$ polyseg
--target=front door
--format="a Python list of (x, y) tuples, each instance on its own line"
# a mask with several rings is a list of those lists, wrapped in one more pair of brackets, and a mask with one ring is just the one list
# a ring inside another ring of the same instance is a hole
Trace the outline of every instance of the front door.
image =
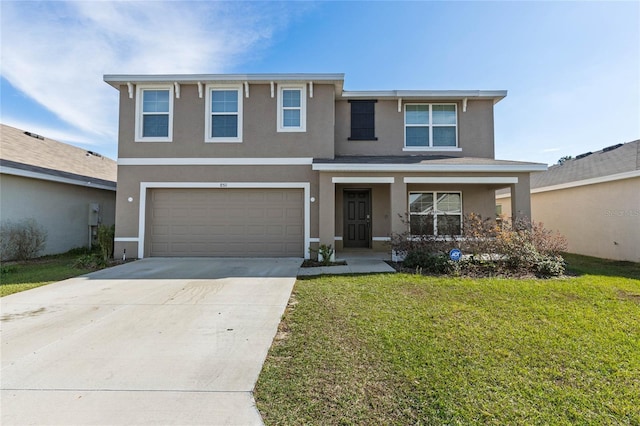
[(344, 222), (343, 245), (346, 248), (371, 248), (371, 195), (370, 190), (366, 189), (351, 190), (344, 189)]

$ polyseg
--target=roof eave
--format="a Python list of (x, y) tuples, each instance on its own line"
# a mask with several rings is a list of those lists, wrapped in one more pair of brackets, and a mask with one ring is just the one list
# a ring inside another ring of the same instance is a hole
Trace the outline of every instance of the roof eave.
[(387, 91), (342, 91), (341, 98), (347, 99), (369, 99), (373, 98), (378, 99), (386, 99), (395, 100), (399, 99), (414, 100), (422, 99), (455, 100), (459, 100), (467, 98), (478, 99), (492, 99), (496, 103), (506, 97), (508, 92), (505, 90), (389, 90)]
[(362, 164), (340, 163), (316, 163), (311, 166), (313, 170), (321, 171), (342, 172), (479, 172), (516, 173), (537, 172), (547, 170), (547, 165), (540, 163), (512, 164), (507, 165), (457, 164)]
[(300, 73), (282, 74), (272, 73), (270, 74), (148, 74), (144, 75), (136, 74), (131, 74), (117, 75), (107, 74), (102, 77), (104, 81), (115, 88), (127, 83), (138, 84), (160, 83), (169, 84), (177, 83), (182, 84), (191, 84), (217, 82), (238, 82), (261, 83), (265, 84), (272, 82), (304, 82), (325, 83), (337, 85), (341, 91), (344, 81), (344, 74), (338, 73)]

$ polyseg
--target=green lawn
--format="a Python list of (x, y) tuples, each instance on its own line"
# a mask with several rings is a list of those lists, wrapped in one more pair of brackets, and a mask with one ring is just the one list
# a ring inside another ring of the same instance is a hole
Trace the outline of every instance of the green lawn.
[(91, 272), (91, 269), (82, 269), (74, 268), (73, 265), (78, 256), (77, 254), (66, 254), (64, 255), (49, 256), (29, 261), (17, 263), (4, 263), (0, 269), (0, 296), (3, 296), (37, 287), (54, 282)]
[(255, 389), (257, 405), (267, 425), (334, 424), (424, 424), (549, 424), (640, 425), (640, 265), (569, 255), (569, 270), (578, 276), (563, 279), (537, 280), (438, 278), (405, 274), (319, 277), (299, 280)]

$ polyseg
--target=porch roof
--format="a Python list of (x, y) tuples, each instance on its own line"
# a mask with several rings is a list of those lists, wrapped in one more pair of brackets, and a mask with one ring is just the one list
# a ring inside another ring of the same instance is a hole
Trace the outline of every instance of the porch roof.
[(473, 157), (457, 157), (441, 155), (426, 155), (422, 156), (337, 156), (333, 159), (313, 159), (312, 170), (324, 171), (347, 172), (375, 171), (388, 172), (486, 172), (534, 172), (547, 170), (547, 165), (542, 163), (525, 162)]

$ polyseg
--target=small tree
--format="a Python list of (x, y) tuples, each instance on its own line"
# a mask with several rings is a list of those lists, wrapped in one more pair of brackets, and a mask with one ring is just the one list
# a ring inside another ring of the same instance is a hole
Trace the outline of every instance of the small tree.
[(46, 247), (47, 233), (46, 229), (33, 218), (27, 218), (17, 222), (5, 221), (0, 226), (0, 257), (4, 260), (27, 260), (35, 257)]

